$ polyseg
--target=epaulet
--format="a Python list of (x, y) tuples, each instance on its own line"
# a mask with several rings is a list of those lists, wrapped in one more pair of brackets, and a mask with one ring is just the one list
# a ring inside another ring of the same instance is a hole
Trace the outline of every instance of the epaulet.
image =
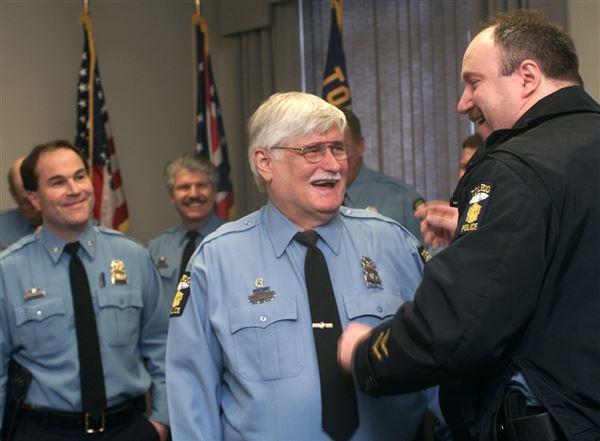
[(101, 226), (97, 226), (94, 228), (97, 228), (98, 232), (111, 236), (114, 236), (126, 239), (144, 248), (146, 247), (143, 244), (133, 237), (117, 230)]
[(206, 236), (202, 243), (206, 243), (215, 239), (226, 235), (244, 231), (248, 230), (255, 227), (258, 223), (259, 219), (259, 210), (237, 220), (224, 223), (219, 228)]
[(37, 240), (37, 234), (33, 233), (25, 236), (20, 239), (12, 244), (4, 250), (0, 250), (0, 254), (3, 258), (23, 248)]
[(374, 211), (366, 209), (345, 207), (346, 206), (341, 206), (339, 210), (340, 214), (345, 217), (351, 218), (370, 219), (374, 219), (396, 223), (393, 219), (388, 218)]

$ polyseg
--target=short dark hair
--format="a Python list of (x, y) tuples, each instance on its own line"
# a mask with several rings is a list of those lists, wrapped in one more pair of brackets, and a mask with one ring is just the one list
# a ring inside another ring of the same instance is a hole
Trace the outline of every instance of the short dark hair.
[(346, 108), (340, 108), (340, 109), (344, 114), (346, 118), (347, 126), (349, 128), (351, 136), (354, 142), (359, 142), (362, 137), (361, 123), (357, 116), (350, 110)]
[(583, 86), (583, 81), (578, 71), (579, 65), (577, 54), (573, 40), (561, 27), (550, 21), (546, 15), (539, 11), (527, 10), (517, 10), (499, 14), (484, 23), (482, 30), (494, 26), (493, 34), (494, 42), (502, 48), (502, 75), (510, 75), (515, 71), (523, 60), (530, 59), (538, 63), (543, 74), (552, 79), (572, 81)]
[(38, 187), (38, 177), (36, 172), (36, 168), (39, 158), (43, 153), (50, 152), (60, 149), (66, 149), (71, 150), (79, 156), (84, 164), (85, 169), (89, 174), (89, 167), (87, 162), (81, 153), (82, 152), (66, 140), (56, 140), (41, 144), (40, 144), (33, 148), (32, 150), (23, 161), (20, 167), (21, 178), (22, 178), (24, 188), (28, 191), (37, 191)]
[(462, 148), (472, 148), (476, 149), (480, 147), (483, 142), (483, 140), (480, 135), (476, 133), (476, 134), (471, 135), (465, 139), (462, 143)]

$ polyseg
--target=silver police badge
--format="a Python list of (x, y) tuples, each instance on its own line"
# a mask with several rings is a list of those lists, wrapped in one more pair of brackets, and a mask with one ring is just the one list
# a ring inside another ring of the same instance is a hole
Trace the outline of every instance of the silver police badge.
[(366, 256), (361, 256), (361, 264), (363, 268), (363, 273), (367, 288), (382, 288), (382, 283), (377, 271), (376, 266), (372, 259)]

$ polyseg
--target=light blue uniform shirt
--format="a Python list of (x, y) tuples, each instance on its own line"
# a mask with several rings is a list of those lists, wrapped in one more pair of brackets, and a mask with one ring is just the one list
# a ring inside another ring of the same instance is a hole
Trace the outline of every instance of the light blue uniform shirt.
[(363, 165), (351, 185), (347, 187), (343, 205), (348, 207), (368, 209), (393, 219), (411, 232), (418, 240), (422, 242), (422, 235), (420, 231), (420, 221), (414, 217), (414, 202), (422, 198), (414, 189), (407, 184), (397, 179), (373, 170)]
[[(299, 230), (270, 203), (266, 207), (243, 218), (225, 225), (204, 240), (191, 260), (191, 289), (181, 315), (170, 319), (167, 349), (167, 384), (172, 433), (175, 440), (303, 440), (329, 440), (321, 426), (321, 404), (318, 366), (304, 275), (306, 248), (292, 239)], [(321, 237), (318, 242), (328, 264), (343, 328), (352, 320), (373, 326), (394, 315), (401, 303), (411, 299), (421, 278), (422, 264), (415, 239), (393, 221), (363, 210), (342, 209), (329, 223), (316, 228)], [(419, 428), (423, 411), (430, 404), (437, 405), (437, 389), (390, 397), (368, 397), (357, 389), (360, 424), (352, 440), (413, 440)], [(363, 256), (371, 259), (381, 280), (381, 287), (367, 287), (361, 260)], [(272, 299), (263, 303), (252, 302), (261, 286), (274, 293)]]
[(12, 209), (0, 212), (0, 251), (6, 249), (12, 244), (16, 242), (21, 238), (34, 232), (36, 227), (30, 224), (22, 215), (19, 209)]
[[(65, 243), (43, 226), (41, 231), (27, 237), (0, 255), (0, 416), (4, 410), (8, 361), (12, 358), (31, 372), (33, 379), (24, 403), (35, 408), (47, 408), (71, 412), (81, 412), (81, 401), (78, 350), (69, 274), (70, 255), (63, 251)], [(168, 424), (164, 364), (166, 336), (168, 324), (159, 276), (146, 249), (130, 238), (118, 232), (90, 225), (78, 239), (80, 246), (78, 254), (85, 266), (95, 311), (108, 406), (114, 406), (128, 399), (142, 395), (151, 388), (153, 406), (150, 418)], [(111, 266), (118, 259), (124, 264), (126, 283), (113, 282)]]
[[(186, 235), (188, 230), (183, 224), (166, 230), (158, 236), (149, 241), (148, 247), (151, 257), (159, 272), (162, 280), (163, 292), (169, 305), (176, 291), (180, 270), (180, 266), (182, 254), (187, 242)], [(195, 242), (199, 245), (202, 239), (215, 230), (225, 222), (213, 213), (201, 227), (198, 231), (199, 235)]]

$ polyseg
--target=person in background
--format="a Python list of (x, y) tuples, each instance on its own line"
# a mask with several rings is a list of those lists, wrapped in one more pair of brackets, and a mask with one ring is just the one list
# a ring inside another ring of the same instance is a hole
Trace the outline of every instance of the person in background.
[(351, 146), (352, 152), (348, 160), (348, 168), (347, 185), (343, 205), (353, 208), (362, 208), (379, 213), (393, 219), (412, 233), (417, 239), (422, 240), (419, 222), (413, 215), (415, 208), (425, 200), (410, 186), (400, 180), (368, 168), (363, 162), (365, 150), (365, 140), (362, 134), (360, 119), (351, 111), (346, 109), (341, 109), (345, 114), (347, 122), (347, 127), (344, 134), (344, 138), (347, 144)]
[(342, 207), (349, 156), (354, 150), (344, 143), (345, 114), (317, 96), (296, 92), (274, 94), (258, 108), (249, 121), (249, 161), (259, 188), (266, 189), (269, 199), (265, 207), (239, 220), (226, 224), (202, 242), (182, 279), (172, 305), (167, 348), (167, 385), (173, 438), (177, 440), (382, 440), (413, 441), (427, 406), (437, 407), (437, 389), (375, 400), (356, 390), (352, 380), (344, 376), (337, 366), (336, 349), (340, 331), (352, 321), (374, 326), (393, 314), (402, 303), (410, 299), (420, 279), (423, 265), (415, 238), (393, 220), (365, 210)]
[[(94, 198), (88, 167), (77, 149), (66, 141), (60, 140), (36, 146), (23, 162), (20, 173), (32, 204), (42, 214), (43, 223), (39, 231), (23, 239), (0, 255), (0, 415), (4, 415), (1, 429), (4, 437), (13, 441), (47, 441), (92, 439), (98, 441), (164, 441), (168, 436), (164, 357), (168, 322), (158, 274), (146, 249), (132, 239), (116, 231), (92, 225), (90, 221)], [(151, 390), (152, 407), (148, 421), (145, 416), (145, 393)]]
[(182, 155), (167, 163), (164, 169), (164, 181), (169, 194), (170, 201), (180, 216), (182, 223), (166, 230), (158, 236), (150, 240), (148, 248), (153, 261), (158, 269), (163, 283), (163, 292), (170, 303), (176, 291), (177, 284), (194, 250), (207, 235), (215, 230), (224, 223), (215, 213), (217, 170), (207, 158), (191, 151)]
[[(416, 209), (414, 214), (416, 219), (420, 220), (421, 224), (421, 230), (425, 244), (429, 245), (433, 253), (436, 254), (444, 248), (449, 242), (456, 226), (458, 216), (458, 212), (457, 208), (450, 205), (448, 201), (434, 200), (419, 205)], [(469, 161), (483, 142), (480, 135), (477, 133), (466, 138), (462, 144), (462, 152), (459, 164), (459, 169), (458, 176), (460, 180), (464, 174), (466, 166)]]
[(20, 157), (11, 165), (7, 178), (9, 191), (13, 199), (17, 205), (17, 208), (0, 212), (0, 251), (5, 249), (13, 243), (25, 236), (34, 232), (35, 230), (42, 222), (41, 213), (33, 207), (28, 198), (24, 188), (20, 173), (20, 167), (23, 161), (24, 157)]
[(469, 161), (484, 141), (478, 133), (471, 135), (464, 140), (462, 144), (462, 152), (461, 157), (459, 163), (459, 170), (458, 174), (459, 180), (463, 176), (465, 172), (466, 166)]

